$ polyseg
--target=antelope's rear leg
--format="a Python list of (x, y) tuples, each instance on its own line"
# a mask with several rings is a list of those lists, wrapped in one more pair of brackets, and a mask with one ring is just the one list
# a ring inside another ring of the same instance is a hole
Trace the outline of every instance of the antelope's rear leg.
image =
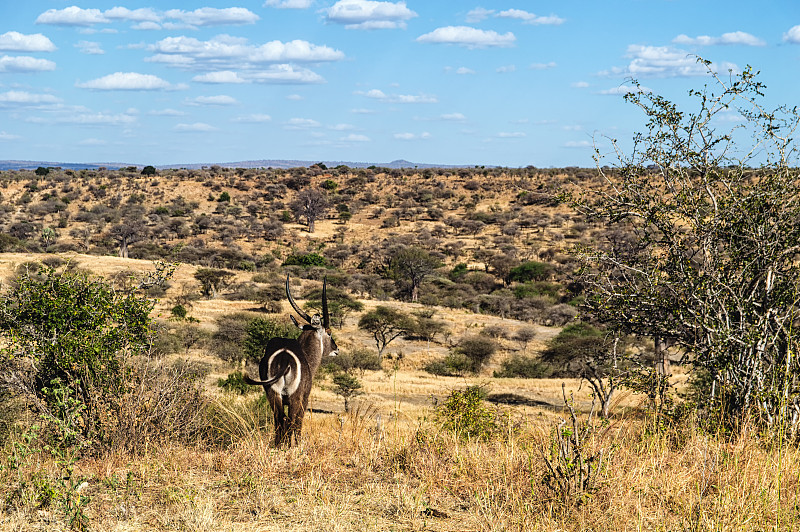
[(292, 402), (289, 404), (288, 429), (288, 437), (289, 445), (299, 444), (302, 430), (302, 425), (308, 399), (307, 397), (302, 397), (297, 400)]
[(289, 427), (289, 420), (284, 411), (284, 402), (282, 396), (271, 390), (267, 393), (272, 410), (274, 422), (274, 444), (276, 447), (280, 447), (286, 442), (287, 434)]

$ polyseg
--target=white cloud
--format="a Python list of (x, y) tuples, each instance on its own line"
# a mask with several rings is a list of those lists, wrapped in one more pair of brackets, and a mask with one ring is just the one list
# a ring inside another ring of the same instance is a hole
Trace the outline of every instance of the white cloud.
[(392, 2), (368, 0), (340, 0), (325, 11), (329, 22), (344, 24), (347, 29), (383, 29), (406, 28), (406, 21), (419, 15), (415, 12), (408, 9), (405, 2)]
[(270, 122), (272, 119), (270, 115), (264, 114), (251, 114), (237, 117), (233, 119), (234, 122), (243, 123), (261, 123)]
[(39, 94), (22, 91), (8, 91), (0, 94), (0, 106), (5, 105), (31, 105), (35, 106), (45, 104), (56, 104), (61, 102), (61, 100), (55, 96), (48, 94)]
[(526, 24), (537, 25), (559, 25), (566, 21), (565, 20), (555, 15), (545, 16), (539, 16), (523, 10), (517, 9), (510, 9), (499, 12), (494, 16), (504, 18), (511, 18), (521, 20)]
[(238, 73), (231, 71), (219, 71), (215, 72), (210, 72), (206, 74), (196, 76), (192, 78), (193, 81), (203, 83), (230, 83), (234, 84), (247, 83), (247, 81), (239, 76)]
[(5, 131), (0, 131), (0, 141), (9, 141), (16, 140), (22, 138), (19, 136), (14, 134), (8, 133)]
[(42, 34), (31, 34), (27, 35), (14, 31), (10, 31), (0, 35), (0, 50), (22, 52), (52, 52), (57, 49), (50, 39)]
[(438, 99), (434, 96), (428, 95), (414, 95), (392, 94), (387, 94), (378, 89), (372, 89), (366, 92), (357, 91), (356, 93), (370, 98), (389, 103), (438, 103)]
[(70, 124), (84, 126), (116, 126), (127, 125), (137, 122), (137, 117), (127, 113), (113, 114), (98, 112), (77, 112), (56, 118), (54, 121), (60, 124)]
[(459, 75), (463, 75), (476, 74), (475, 70), (465, 67), (461, 67), (455, 68), (447, 66), (443, 68), (446, 73), (454, 73)]
[(84, 146), (104, 146), (108, 144), (108, 142), (104, 140), (95, 138), (87, 138), (82, 140), (77, 144)]
[(491, 15), (495, 13), (495, 11), (490, 9), (486, 9), (481, 7), (477, 7), (469, 11), (466, 16), (466, 22), (471, 23), (475, 23), (483, 21)]
[(505, 139), (512, 138), (522, 138), (526, 137), (526, 134), (522, 132), (499, 132), (496, 136), (499, 138)]
[(192, 124), (180, 123), (174, 126), (173, 130), (181, 132), (208, 132), (215, 131), (218, 129), (208, 124), (200, 122), (197, 122)]
[(116, 72), (116, 73), (82, 83), (77, 83), (76, 87), (97, 90), (161, 90), (173, 88), (171, 84), (164, 80), (154, 75), (131, 72)]
[(235, 98), (227, 95), (218, 95), (214, 96), (200, 96), (184, 101), (187, 105), (210, 106), (226, 106), (235, 105), (239, 103)]
[(204, 7), (191, 11), (186, 11), (175, 9), (169, 10), (164, 13), (167, 18), (175, 19), (191, 26), (205, 26), (254, 24), (260, 17), (246, 8), (236, 7), (217, 9), (219, 8)]
[(82, 53), (92, 55), (102, 55), (105, 53), (98, 42), (82, 41), (77, 42), (74, 46), (79, 49)]
[(115, 7), (108, 10), (103, 13), (104, 17), (111, 20), (121, 20), (138, 22), (142, 23), (149, 22), (159, 22), (163, 19), (156, 11), (150, 8), (142, 8), (133, 10), (123, 7)]
[(794, 44), (800, 44), (800, 25), (796, 25), (789, 29), (783, 36), (783, 41), (788, 42)]
[(587, 82), (583, 81), (577, 81), (579, 82), (574, 82), (570, 84), (571, 87), (576, 88), (587, 88), (591, 85)]
[(545, 70), (555, 68), (557, 67), (557, 63), (550, 61), (552, 62), (544, 63), (532, 63), (529, 67), (530, 69), (537, 70)]
[(324, 62), (344, 59), (344, 53), (324, 45), (318, 45), (302, 40), (295, 40), (284, 43), (276, 40), (258, 46), (249, 44), (247, 39), (225, 35), (219, 35), (207, 41), (202, 41), (195, 38), (183, 36), (164, 38), (148, 48), (155, 54), (145, 60), (188, 69), (204, 70), (254, 69), (263, 64), (293, 62)]
[(55, 62), (48, 60), (36, 58), (28, 56), (2, 56), (0, 59), (0, 72), (29, 72), (50, 71), (55, 70), (56, 66)]
[(158, 30), (162, 29), (161, 24), (154, 22), (146, 21), (144, 22), (138, 23), (131, 26), (132, 29), (139, 30)]
[(622, 84), (616, 87), (599, 91), (598, 94), (607, 95), (624, 95), (630, 93), (638, 92), (645, 93), (649, 93), (653, 91), (651, 89), (643, 86), (636, 87), (636, 86)]
[(456, 113), (443, 114), (438, 117), (442, 120), (449, 121), (465, 121), (466, 117), (464, 114), (456, 112)]
[(417, 42), (432, 43), (454, 44), (464, 46), (470, 49), (492, 47), (512, 47), (517, 38), (510, 31), (502, 35), (492, 30), (483, 30), (466, 26), (448, 26), (438, 28), (431, 32), (423, 35), (417, 38)]
[(595, 146), (591, 141), (585, 140), (579, 141), (567, 141), (563, 146), (567, 148), (580, 149), (591, 148)]
[(406, 132), (402, 133), (397, 133), (392, 136), (398, 140), (412, 141), (415, 140), (423, 140), (431, 138), (431, 134), (427, 132), (424, 132), (420, 134)]
[(291, 94), (286, 96), (286, 99), (293, 101), (300, 101), (304, 100), (304, 97), (298, 94)]
[[(676, 77), (705, 76), (709, 74), (709, 70), (703, 63), (699, 63), (695, 56), (684, 50), (666, 46), (661, 47), (640, 45), (629, 45), (626, 56), (632, 59), (625, 68), (616, 67), (606, 71), (600, 71), (599, 75), (642, 77)], [(735, 63), (723, 62), (721, 63), (711, 63), (710, 68), (712, 72), (740, 71)]]
[(267, 0), (264, 4), (265, 7), (272, 7), (284, 9), (305, 9), (311, 6), (313, 0)]
[(318, 128), (322, 125), (317, 121), (312, 119), (302, 118), (293, 118), (286, 122), (284, 126), (287, 129), (307, 129)]
[(72, 26), (89, 26), (102, 23), (108, 23), (109, 19), (105, 17), (99, 9), (83, 9), (76, 6), (71, 6), (60, 10), (56, 9), (51, 9), (39, 15), (35, 22), (38, 24), (46, 24)]
[(313, 71), (303, 68), (297, 68), (287, 64), (282, 64), (278, 65), (273, 65), (268, 69), (254, 72), (246, 75), (252, 82), (278, 84), (306, 84), (323, 83), (324, 79)]
[(130, 9), (123, 7), (115, 7), (105, 11), (97, 9), (83, 9), (76, 6), (71, 6), (63, 9), (51, 9), (38, 16), (36, 20), (36, 24), (44, 24), (87, 27), (102, 24), (107, 24), (119, 21), (134, 22), (133, 29), (175, 29), (179, 27), (188, 27), (192, 28), (225, 25), (238, 25), (255, 23), (259, 19), (258, 15), (243, 7), (219, 8), (204, 7), (191, 11), (173, 9), (163, 12), (159, 12), (151, 8)]
[(186, 114), (185, 112), (169, 108), (161, 110), (153, 110), (147, 113), (153, 116), (185, 116)]
[(759, 46), (765, 46), (766, 42), (748, 33), (740, 31), (723, 33), (720, 37), (714, 37), (703, 35), (692, 38), (684, 34), (679, 35), (674, 38), (672, 42), (677, 44), (706, 46), (713, 45), (736, 45)]
[(496, 70), (497, 73), (511, 73), (516, 71), (516, 66), (514, 65), (507, 65), (499, 67)]
[(367, 142), (372, 140), (368, 136), (360, 134), (350, 134), (340, 139), (341, 141), (352, 142)]

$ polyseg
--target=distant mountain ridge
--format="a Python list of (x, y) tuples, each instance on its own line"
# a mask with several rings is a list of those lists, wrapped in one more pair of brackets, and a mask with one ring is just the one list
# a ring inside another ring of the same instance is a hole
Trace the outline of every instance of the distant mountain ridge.
[[(320, 162), (330, 168), (343, 165), (353, 168), (365, 168), (373, 166), (396, 169), (405, 168), (458, 168), (471, 167), (475, 165), (444, 165), (438, 164), (416, 163), (401, 159), (386, 163), (331, 161), (276, 160), (268, 159), (218, 163), (195, 163), (160, 165), (152, 165), (159, 169), (199, 169), (205, 167), (217, 166), (229, 168), (282, 168), (307, 167)], [(76, 170), (85, 169), (97, 169), (103, 167), (110, 169), (116, 169), (133, 166), (142, 167), (148, 164), (134, 163), (104, 162), (86, 163), (74, 163), (39, 161), (11, 160), (0, 160), (0, 170), (31, 170), (40, 167), (57, 167)]]

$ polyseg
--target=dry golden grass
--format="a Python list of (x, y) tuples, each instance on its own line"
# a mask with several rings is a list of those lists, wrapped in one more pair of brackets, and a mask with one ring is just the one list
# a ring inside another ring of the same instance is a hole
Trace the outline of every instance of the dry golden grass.
[[(140, 456), (117, 451), (79, 460), (71, 478), (81, 480), (69, 491), (86, 497), (84, 509), (91, 530), (284, 531), (304, 530), (337, 531), (392, 530), (479, 531), (584, 530), (800, 530), (800, 452), (787, 444), (768, 444), (747, 429), (733, 439), (708, 435), (691, 426), (651, 435), (650, 422), (637, 407), (641, 399), (620, 393), (610, 423), (598, 426), (588, 445), (610, 455), (597, 490), (579, 504), (563, 507), (544, 486), (545, 465), (543, 456), (551, 442), (551, 431), (561, 416), (561, 380), (492, 379), (490, 366), (482, 375), (468, 379), (433, 376), (419, 369), (426, 362), (447, 352), (446, 345), (399, 341), (390, 345), (384, 370), (360, 374), (365, 394), (356, 399), (353, 413), (343, 414), (342, 402), (323, 380), (315, 387), (301, 445), (284, 451), (271, 448), (271, 429), (259, 428), (251, 415), (255, 396), (232, 398), (218, 393), (212, 381), (233, 369), (209, 353), (191, 352), (192, 357), (212, 367), (208, 389), (214, 392), (217, 412), (222, 412), (231, 444), (223, 447), (207, 438), (196, 445), (153, 446)], [(48, 453), (28, 452), (19, 468), (11, 467), (14, 439), (6, 442), (0, 472), (0, 530), (68, 530), (67, 515), (56, 494), (49, 502), (41, 497), (48, 486), (62, 491), (65, 472)], [(433, 418), (433, 404), (468, 384), (486, 384), (493, 393), (515, 393), (554, 407), (505, 407), (518, 431), (486, 441), (465, 441), (444, 430)], [(445, 321), (454, 338), (494, 323), (513, 330), (528, 324), (437, 307), (437, 318)], [(78, 266), (108, 277), (121, 272), (141, 272), (152, 268), (151, 262), (74, 254)], [(190, 313), (211, 329), (217, 316), (253, 308), (252, 302), (197, 301)], [(338, 333), (342, 349), (371, 345), (371, 339), (357, 328), (352, 316)], [(0, 278), (7, 280), (16, 267), (41, 255), (0, 254)], [(194, 282), (192, 266), (182, 265), (175, 274), (170, 291)], [(576, 381), (566, 381), (579, 406), (588, 407), (589, 389)], [(536, 326), (538, 337), (527, 349), (532, 354), (559, 330)], [(155, 311), (168, 313), (170, 292)], [(516, 348), (504, 341), (500, 358)], [(382, 303), (414, 310), (412, 304)], [(379, 303), (365, 300), (368, 309)]]
[[(552, 424), (551, 416), (524, 415), (520, 433), (483, 442), (461, 440), (425, 421), (387, 421), (378, 429), (373, 410), (364, 406), (347, 416), (316, 415), (309, 419), (301, 446), (286, 450), (274, 450), (267, 431), (252, 430), (227, 449), (172, 447), (152, 449), (144, 457), (115, 454), (81, 460), (76, 473), (87, 480), (81, 494), (90, 497), (85, 511), (94, 530), (218, 530), (247, 531), (298, 530), (340, 531), (389, 530), (484, 531), (517, 530), (796, 530), (800, 525), (800, 453), (789, 445), (768, 449), (748, 431), (729, 441), (691, 430), (677, 443), (678, 434), (648, 435), (641, 420), (618, 418), (596, 432), (591, 445), (612, 453), (598, 489), (581, 504), (564, 507), (556, 503), (540, 481), (545, 473), (541, 452), (545, 452)], [(64, 520), (57, 505), (38, 508), (34, 501), (22, 505), (18, 501), (0, 510), (2, 530), (63, 530)], [(34, 463), (30, 468), (3, 472), (4, 495), (8, 501), (10, 490), (36, 478), (54, 479), (60, 472), (49, 463)]]

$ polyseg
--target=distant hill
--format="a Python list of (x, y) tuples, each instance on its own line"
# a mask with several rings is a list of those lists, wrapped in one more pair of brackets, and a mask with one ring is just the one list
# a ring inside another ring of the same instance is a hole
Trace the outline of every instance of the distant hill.
[[(366, 168), (372, 166), (397, 169), (404, 168), (459, 168), (470, 167), (474, 165), (447, 165), (420, 163), (416, 163), (401, 159), (385, 163), (333, 161), (273, 160), (254, 160), (218, 163), (194, 163), (163, 165), (154, 165), (160, 169), (182, 168), (191, 169), (199, 169), (205, 167), (217, 166), (229, 168), (283, 168), (306, 167), (320, 163), (332, 168), (337, 166), (344, 165), (353, 168)], [(58, 167), (66, 169), (97, 169), (103, 167), (110, 169), (117, 169), (131, 166), (142, 167), (150, 163), (104, 163), (100, 162), (92, 163), (74, 163), (39, 161), (7, 160), (0, 160), (0, 170), (16, 170), (23, 169), (32, 170), (40, 167)]]

